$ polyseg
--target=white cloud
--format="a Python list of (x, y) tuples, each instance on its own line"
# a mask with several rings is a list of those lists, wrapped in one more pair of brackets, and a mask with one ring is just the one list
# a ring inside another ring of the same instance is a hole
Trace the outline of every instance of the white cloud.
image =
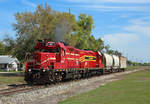
[(107, 34), (103, 36), (104, 41), (108, 44), (110, 44), (113, 49), (116, 49), (122, 52), (126, 56), (128, 52), (128, 58), (134, 61), (136, 61), (140, 62), (140, 60), (149, 61), (150, 61), (147, 57), (149, 56), (150, 59), (150, 56), (149, 54), (150, 50), (150, 35), (149, 30), (150, 32), (150, 17), (148, 16), (149, 17), (144, 17), (137, 19), (133, 19), (129, 20), (129, 25), (121, 28), (126, 32), (122, 33), (119, 33)]
[(6, 32), (0, 31), (0, 38), (1, 36), (0, 40), (4, 39), (4, 38), (6, 34)]
[(76, 7), (84, 8), (85, 9), (98, 11), (111, 12), (115, 11), (116, 12), (121, 11), (125, 11), (129, 12), (127, 11), (143, 12), (150, 12), (149, 9), (150, 11), (150, 6), (146, 5), (149, 3), (150, 3), (150, 0), (93, 0), (95, 1), (91, 0), (65, 0), (63, 1), (73, 2)]
[(114, 34), (108, 34), (104, 35), (103, 40), (104, 38), (104, 42), (105, 41), (109, 44), (110, 44), (114, 47), (124, 47), (132, 43), (133, 42), (137, 41), (138, 40), (138, 36), (134, 34), (126, 33), (118, 33)]
[(91, 4), (96, 3), (94, 4), (101, 3), (109, 3), (107, 2), (114, 3), (150, 3), (150, 0), (93, 0), (95, 1), (91, 0), (64, 0), (70, 2), (83, 3), (93, 3)]
[(11, 30), (12, 29), (8, 29), (6, 30), (0, 30), (0, 40), (3, 40), (6, 36), (10, 36), (10, 37), (14, 38), (15, 34), (16, 34), (15, 31)]
[[(113, 34), (108, 34), (104, 35), (103, 40), (104, 38), (105, 44), (109, 44), (110, 45), (112, 49), (117, 50), (121, 52), (122, 52), (123, 56), (127, 57), (129, 60), (136, 61), (140, 62), (141, 60), (146, 59), (149, 54), (150, 50), (150, 46), (147, 45), (150, 44), (150, 42), (146, 44), (144, 44), (142, 40), (139, 36), (138, 34), (126, 33), (115, 33)], [(150, 59), (148, 60), (149, 61), (150, 61)], [(147, 60), (143, 60), (146, 61), (147, 61)]]
[(137, 41), (141, 40), (145, 38), (148, 39), (146, 38), (150, 38), (150, 22), (144, 20), (148, 18), (149, 18), (150, 21), (150, 18), (148, 17), (142, 17), (144, 18), (137, 19), (133, 19), (129, 20), (129, 25), (128, 25), (124, 27), (122, 27), (123, 31), (125, 31), (124, 33), (120, 33), (108, 34), (104, 35), (104, 40), (110, 43), (114, 46), (116, 47), (119, 46), (130, 45), (128, 44), (133, 43)]
[(146, 26), (136, 25), (130, 25), (132, 26), (128, 26), (124, 28), (125, 30), (130, 32), (135, 33), (139, 35), (141, 35), (150, 36), (150, 26)]
[(0, 0), (1, 4), (3, 2), (7, 2), (9, 0)]
[(31, 2), (28, 0), (22, 0), (23, 5), (24, 4), (35, 8), (37, 5), (35, 3)]
[(130, 23), (134, 25), (143, 25), (150, 24), (148, 22), (144, 21), (141, 19), (132, 19), (134, 20), (129, 20)]
[[(149, 33), (150, 29), (150, 18), (148, 17), (143, 17), (145, 18), (135, 19), (129, 20), (129, 22), (131, 25), (124, 27), (124, 30), (128, 31), (128, 32), (137, 34), (143, 36), (141, 35), (150, 36), (150, 31)], [(149, 21), (144, 20), (146, 19), (149, 19)]]
[(120, 14), (120, 17), (123, 18), (127, 18), (131, 16), (130, 14)]
[(144, 12), (149, 12), (150, 8), (149, 6), (112, 6), (108, 5), (110, 6), (102, 5), (80, 5), (79, 7), (83, 8), (88, 9), (99, 11), (129, 11)]

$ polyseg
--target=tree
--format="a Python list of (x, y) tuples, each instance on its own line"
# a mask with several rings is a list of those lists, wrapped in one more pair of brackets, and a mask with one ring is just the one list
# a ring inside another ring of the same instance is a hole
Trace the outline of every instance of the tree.
[(16, 40), (15, 40), (11, 37), (8, 36), (10, 35), (6, 35), (6, 36), (3, 40), (4, 45), (5, 43), (5, 54), (10, 55), (12, 55), (15, 49), (16, 45)]
[(90, 36), (93, 28), (94, 28), (94, 24), (92, 16), (88, 16), (85, 14), (80, 14), (78, 18), (77, 25), (79, 26), (79, 30), (82, 34), (86, 36), (86, 35)]
[(46, 3), (44, 8), (43, 5), (41, 5), (37, 6), (37, 8), (35, 12), (30, 12), (16, 13), (15, 15), (17, 23), (16, 23), (13, 25), (15, 30), (16, 30), (17, 34), (16, 33), (17, 38), (16, 43), (16, 47), (14, 53), (15, 57), (16, 55), (19, 60), (24, 60), (26, 52), (27, 53), (31, 53), (34, 51), (34, 47), (37, 42), (37, 40), (42, 39), (40, 40), (46, 39), (50, 41), (58, 41), (62, 39), (64, 40), (68, 33), (69, 35), (72, 30), (73, 30), (72, 28), (75, 22), (75, 16), (68, 13), (64, 13), (53, 11)]
[(106, 53), (115, 55), (120, 56), (122, 56), (122, 53), (116, 50), (109, 49), (111, 48), (109, 47), (111, 46), (108, 45), (104, 46), (105, 51), (106, 49)]
[(74, 30), (76, 23), (75, 16), (68, 13), (63, 12), (63, 13), (58, 12), (57, 15), (55, 22), (56, 20), (55, 24), (54, 35), (54, 41), (63, 41), (70, 42), (68, 40), (70, 37), (70, 35)]
[(76, 23), (76, 27), (74, 33), (72, 34), (72, 38), (76, 40), (75, 41), (74, 47), (81, 49), (88, 49), (89, 47), (89, 39), (91, 34), (91, 30), (92, 30), (94, 26), (93, 25), (93, 20), (91, 16), (87, 16), (86, 14), (80, 14), (78, 17), (78, 19)]
[(34, 47), (37, 42), (37, 40), (42, 39), (46, 39), (53, 40), (54, 34), (53, 36), (53, 31), (55, 27), (54, 26), (56, 16), (56, 12), (51, 10), (51, 9), (46, 3), (44, 8), (42, 5), (37, 6), (37, 8), (35, 12), (29, 12), (17, 13), (15, 14), (16, 20), (17, 21), (13, 26), (17, 33), (16, 35), (17, 37), (16, 43), (16, 47), (14, 53), (15, 56), (20, 60), (24, 60), (26, 53), (32, 53), (34, 51)]
[(1, 40), (0, 43), (0, 55), (5, 55), (6, 54), (5, 51), (5, 46)]
[(93, 35), (91, 35), (92, 31), (93, 28), (95, 27), (94, 24), (92, 16), (88, 16), (85, 14), (80, 14), (78, 17), (78, 19), (76, 23), (77, 24), (75, 30), (71, 36), (72, 40), (71, 38), (71, 45), (77, 48), (82, 49), (94, 50), (93, 51), (99, 50), (104, 48), (104, 44), (102, 40), (101, 39), (97, 39), (97, 41)]

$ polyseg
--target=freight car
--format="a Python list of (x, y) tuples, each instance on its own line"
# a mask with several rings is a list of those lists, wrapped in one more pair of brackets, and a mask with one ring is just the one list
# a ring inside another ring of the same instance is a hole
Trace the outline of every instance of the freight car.
[(39, 41), (35, 47), (35, 52), (31, 55), (33, 56), (31, 60), (28, 60), (26, 64), (25, 79), (26, 82), (32, 84), (48, 84), (52, 83), (59, 82), (66, 79), (76, 79), (89, 77), (95, 75), (101, 75), (101, 74), (113, 72), (120, 71), (124, 70), (126, 67), (126, 58), (113, 55), (111, 55), (98, 51), (96, 52), (88, 50), (82, 50), (74, 48), (62, 42), (45, 42)]

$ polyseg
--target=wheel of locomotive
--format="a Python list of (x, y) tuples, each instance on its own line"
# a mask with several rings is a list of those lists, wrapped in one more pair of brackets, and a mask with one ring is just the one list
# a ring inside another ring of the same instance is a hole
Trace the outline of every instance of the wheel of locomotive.
[(57, 82), (61, 82), (62, 80), (62, 73), (60, 72), (56, 73), (55, 74), (55, 81)]
[(91, 76), (91, 71), (87, 71), (87, 78), (90, 78)]
[(25, 73), (25, 79), (24, 80), (28, 83), (26, 84), (33, 85), (33, 81), (32, 74)]
[(82, 72), (80, 71), (78, 71), (78, 77), (77, 75), (78, 79), (81, 79), (82, 75)]
[(54, 83), (56, 82), (54, 72), (51, 70), (49, 70), (48, 75), (48, 82), (49, 84)]
[(83, 78), (86, 78), (86, 72), (83, 70), (81, 74), (82, 79)]
[(99, 68), (98, 72), (98, 76), (102, 75), (101, 74), (101, 70)]
[(88, 78), (88, 72), (85, 72), (84, 74), (85, 78)]
[(66, 72), (64, 72), (66, 71), (62, 72), (62, 81), (65, 81), (66, 79)]
[(72, 78), (73, 80), (77, 80), (78, 78), (78, 71), (76, 69), (72, 74)]
[(100, 75), (103, 75), (104, 73), (104, 69), (100, 69)]

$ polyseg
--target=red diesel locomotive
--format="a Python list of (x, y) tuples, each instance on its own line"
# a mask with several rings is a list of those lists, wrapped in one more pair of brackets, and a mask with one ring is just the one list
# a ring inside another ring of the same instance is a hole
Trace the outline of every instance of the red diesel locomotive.
[(99, 52), (100, 51), (95, 52), (87, 50), (82, 50), (71, 47), (62, 42), (45, 42), (39, 41), (35, 47), (35, 51), (32, 56), (33, 56), (31, 60), (28, 60), (26, 64), (25, 79), (26, 82), (32, 84), (38, 84), (36, 83), (42, 84), (46, 84), (58, 82), (67, 79), (78, 79), (84, 77), (88, 77), (92, 75), (99, 75), (104, 73), (104, 71), (112, 71), (112, 67), (108, 68), (106, 68), (106, 62), (105, 55)]

